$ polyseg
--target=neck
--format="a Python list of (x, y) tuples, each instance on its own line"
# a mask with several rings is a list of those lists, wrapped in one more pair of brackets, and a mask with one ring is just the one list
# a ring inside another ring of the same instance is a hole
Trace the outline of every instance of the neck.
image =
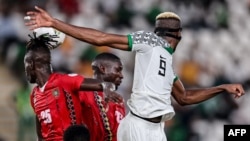
[(167, 39), (167, 40), (170, 45), (170, 47), (174, 50), (175, 50), (176, 44), (172, 39)]
[(52, 73), (51, 71), (46, 71), (48, 72), (39, 72), (36, 74), (37, 78), (37, 81), (36, 79), (37, 82), (35, 83), (37, 83), (39, 87), (45, 86), (44, 85), (48, 80), (50, 76)]
[(96, 79), (103, 80), (103, 78), (104, 80), (103, 75), (98, 74), (94, 74), (94, 78)]

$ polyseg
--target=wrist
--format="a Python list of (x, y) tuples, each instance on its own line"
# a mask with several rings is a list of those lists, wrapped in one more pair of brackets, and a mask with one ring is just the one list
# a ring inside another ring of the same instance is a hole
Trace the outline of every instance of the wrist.
[(225, 85), (221, 85), (217, 86), (218, 90), (222, 92), (225, 91), (226, 91), (226, 89)]
[(53, 18), (51, 20), (51, 27), (55, 28), (57, 24), (58, 20), (59, 19)]

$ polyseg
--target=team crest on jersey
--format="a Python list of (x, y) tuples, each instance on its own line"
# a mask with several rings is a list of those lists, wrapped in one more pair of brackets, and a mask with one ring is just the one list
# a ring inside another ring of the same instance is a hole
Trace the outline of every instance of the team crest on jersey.
[(58, 97), (59, 95), (59, 90), (60, 89), (56, 88), (52, 90), (52, 93), (54, 97)]

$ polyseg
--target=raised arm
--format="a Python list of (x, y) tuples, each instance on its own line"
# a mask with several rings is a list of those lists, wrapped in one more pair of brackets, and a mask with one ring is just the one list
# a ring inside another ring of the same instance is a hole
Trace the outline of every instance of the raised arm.
[(128, 50), (128, 41), (127, 36), (123, 35), (119, 35), (106, 33), (101, 31), (89, 28), (84, 27), (80, 27), (68, 24), (56, 19), (51, 16), (44, 10), (36, 6), (35, 9), (38, 11), (31, 11), (27, 12), (27, 16), (28, 15), (30, 20), (24, 25), (29, 26), (30, 26), (31, 31), (32, 30), (36, 28), (43, 27), (52, 27), (73, 37), (80, 40), (88, 43), (91, 44), (99, 46), (109, 46), (117, 49), (124, 50)]
[(180, 80), (178, 80), (173, 84), (172, 95), (179, 104), (183, 106), (185, 105), (196, 104), (209, 99), (223, 92), (227, 92), (233, 94), (235, 98), (241, 97), (245, 93), (242, 87), (242, 85), (238, 84), (227, 84), (221, 85), (214, 87), (206, 88), (194, 89), (190, 89), (186, 90), (183, 86)]

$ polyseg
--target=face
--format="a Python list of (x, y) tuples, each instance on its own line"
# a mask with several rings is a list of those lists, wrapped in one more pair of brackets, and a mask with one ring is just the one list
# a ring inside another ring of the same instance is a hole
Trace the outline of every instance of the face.
[(34, 66), (33, 55), (31, 51), (27, 53), (24, 58), (25, 72), (28, 82), (32, 83), (36, 83), (36, 78)]
[(122, 69), (123, 69), (122, 64), (120, 61), (115, 61), (117, 62), (109, 62), (109, 65), (108, 65), (104, 68), (105, 70), (104, 74), (105, 72), (103, 79), (104, 77), (104, 81), (109, 81), (113, 83), (118, 87), (121, 83), (123, 78)]
[[(181, 28), (181, 25), (179, 21), (175, 20), (167, 21), (169, 20), (157, 20), (155, 26), (155, 28), (171, 28), (176, 29)], [(175, 50), (180, 40), (172, 37), (165, 36), (164, 39), (168, 41), (169, 43), (171, 39), (171, 48), (172, 46), (174, 50)], [(179, 32), (168, 32), (171, 34), (175, 36), (179, 37), (183, 36), (181, 34), (181, 30), (177, 31)], [(174, 25), (170, 27), (169, 25), (170, 23)]]

